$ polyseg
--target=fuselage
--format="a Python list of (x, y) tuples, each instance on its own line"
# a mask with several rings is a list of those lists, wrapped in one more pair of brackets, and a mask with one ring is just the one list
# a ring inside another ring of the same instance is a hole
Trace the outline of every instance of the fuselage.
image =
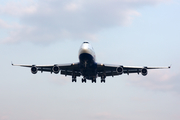
[(83, 78), (90, 79), (95, 79), (97, 76), (97, 66), (95, 53), (92, 47), (88, 42), (84, 42), (81, 46), (79, 52), (79, 65), (81, 72), (81, 74), (85, 77)]

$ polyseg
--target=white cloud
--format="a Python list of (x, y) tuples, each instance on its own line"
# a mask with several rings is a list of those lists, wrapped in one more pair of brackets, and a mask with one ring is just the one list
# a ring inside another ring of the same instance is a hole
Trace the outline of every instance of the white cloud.
[(10, 25), (6, 22), (4, 20), (0, 19), (0, 28), (6, 28), (4, 29), (10, 28)]
[(69, 3), (71, 4), (67, 4), (64, 9), (68, 11), (78, 11), (76, 10), (80, 9), (81, 5), (80, 5), (76, 3)]
[(9, 120), (9, 116), (5, 115), (1, 113), (0, 116), (0, 120)]
[(180, 73), (171, 73), (170, 70), (165, 71), (163, 70), (151, 70), (151, 71), (146, 77), (140, 76), (136, 76), (138, 75), (131, 77), (130, 76), (130, 81), (131, 79), (130, 85), (134, 85), (142, 87), (147, 89), (161, 91), (174, 91), (178, 93), (180, 93), (179, 84), (179, 79)]
[(26, 14), (32, 14), (36, 12), (37, 4), (31, 1), (27, 4), (27, 3), (22, 0), (18, 2), (13, 1), (11, 2), (7, 2), (7, 4), (5, 6), (1, 5), (0, 6), (0, 14), (4, 14), (12, 16), (20, 16)]
[(135, 16), (139, 16), (141, 14), (135, 9), (148, 5), (154, 5), (168, 0), (88, 0), (84, 1), (80, 0), (65, 0), (67, 1), (59, 0), (40, 0), (37, 2), (33, 1), (27, 2), (9, 2), (5, 5), (0, 7), (0, 15), (8, 15), (19, 19), (19, 27), (8, 28), (9, 34), (4, 40), (4, 42), (17, 42), (21, 41), (44, 42), (50, 42), (60, 40), (73, 39), (82, 40), (80, 39), (93, 40), (98, 40), (98, 33), (102, 30), (119, 26), (129, 25), (132, 21)]

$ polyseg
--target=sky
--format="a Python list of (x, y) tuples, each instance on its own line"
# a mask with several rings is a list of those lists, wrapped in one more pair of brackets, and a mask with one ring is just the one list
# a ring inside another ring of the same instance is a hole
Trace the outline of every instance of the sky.
[[(0, 120), (57, 120), (61, 119), (68, 120), (146, 120), (180, 120), (180, 57), (179, 53), (180, 49), (180, 21), (180, 0), (84, 0), (5, 0), (0, 0), (0, 56), (1, 60), (0, 65)], [(78, 50), (83, 41), (89, 41), (96, 53), (97, 62), (102, 63), (115, 64), (133, 66), (167, 66), (171, 65), (171, 69), (155, 70), (149, 70), (146, 77), (136, 74), (124, 75), (106, 78), (106, 83), (100, 83), (99, 77), (96, 84), (88, 80), (86, 84), (81, 82), (81, 77), (77, 79), (76, 83), (71, 83), (71, 77), (58, 74), (42, 73), (39, 72), (35, 75), (31, 74), (30, 69), (11, 66), (11, 62), (18, 64), (24, 64), (49, 65), (78, 62)]]

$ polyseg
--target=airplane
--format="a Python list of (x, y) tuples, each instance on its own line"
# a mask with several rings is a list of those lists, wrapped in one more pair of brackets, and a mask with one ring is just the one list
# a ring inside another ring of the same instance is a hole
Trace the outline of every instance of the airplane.
[(86, 83), (87, 80), (91, 80), (93, 82), (91, 83), (96, 83), (97, 76), (101, 78), (101, 83), (105, 82), (105, 78), (109, 76), (115, 76), (125, 74), (129, 75), (129, 74), (133, 73), (137, 73), (137, 74), (141, 73), (144, 77), (145, 76), (148, 74), (148, 69), (167, 69), (171, 67), (172, 66), (164, 67), (137, 67), (133, 66), (115, 65), (105, 64), (97, 63), (96, 60), (96, 56), (93, 48), (90, 44), (89, 42), (83, 42), (79, 50), (79, 62), (75, 63), (65, 64), (44, 65), (25, 65), (19, 64), (21, 65), (10, 63), (13, 65), (11, 66), (16, 66), (27, 67), (31, 68), (31, 69), (32, 74), (36, 74), (39, 71), (44, 72), (48, 72), (57, 74), (59, 73), (66, 76), (72, 76), (72, 82), (76, 82), (77, 81), (77, 77), (83, 76), (82, 81), (82, 83)]

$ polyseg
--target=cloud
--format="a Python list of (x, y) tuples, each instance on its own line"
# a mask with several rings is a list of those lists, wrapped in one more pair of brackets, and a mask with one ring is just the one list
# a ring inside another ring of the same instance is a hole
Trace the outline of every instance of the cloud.
[(6, 22), (4, 20), (0, 19), (0, 28), (6, 29), (10, 28), (10, 25)]
[(142, 102), (140, 103), (144, 102), (148, 102), (152, 100), (152, 99), (141, 97), (140, 97), (134, 96), (136, 97), (132, 97), (131, 100), (133, 101)]
[[(0, 15), (7, 15), (19, 19), (18, 26), (13, 27), (8, 29), (8, 36), (2, 41), (6, 43), (12, 42), (10, 43), (25, 41), (40, 42), (51, 42), (61, 40), (85, 40), (83, 39), (90, 40), (98, 40), (98, 33), (102, 30), (119, 26), (129, 25), (132, 21), (135, 16), (139, 16), (141, 14), (137, 11), (137, 7), (138, 8), (149, 5), (155, 5), (159, 3), (167, 1), (168, 0), (85, 0), (87, 1), (79, 0), (65, 0), (67, 1), (59, 0), (40, 0), (37, 2), (30, 0), (27, 2), (9, 2), (3, 6), (0, 6)], [(8, 26), (14, 26), (13, 24)]]
[(137, 76), (131, 76), (130, 79), (130, 85), (134, 85), (148, 89), (152, 90), (161, 91), (167, 92), (168, 91), (180, 93), (180, 84), (179, 80), (180, 78), (180, 74), (179, 72), (175, 73), (171, 73), (171, 72), (167, 70), (168, 71), (151, 70), (151, 72), (145, 77), (135, 75)]
[(0, 115), (0, 120), (9, 120), (9, 116), (5, 115)]
[(5, 14), (11, 16), (19, 16), (27, 14), (32, 14), (36, 12), (37, 4), (30, 0), (29, 0), (26, 2), (23, 0), (22, 0), (15, 2), (16, 1), (11, 1), (6, 3), (6, 5), (0, 5), (0, 14)]
[(125, 120), (128, 118), (122, 117), (124, 116), (112, 114), (108, 112), (100, 112), (102, 113), (97, 113), (92, 116), (91, 118), (94, 120)]

